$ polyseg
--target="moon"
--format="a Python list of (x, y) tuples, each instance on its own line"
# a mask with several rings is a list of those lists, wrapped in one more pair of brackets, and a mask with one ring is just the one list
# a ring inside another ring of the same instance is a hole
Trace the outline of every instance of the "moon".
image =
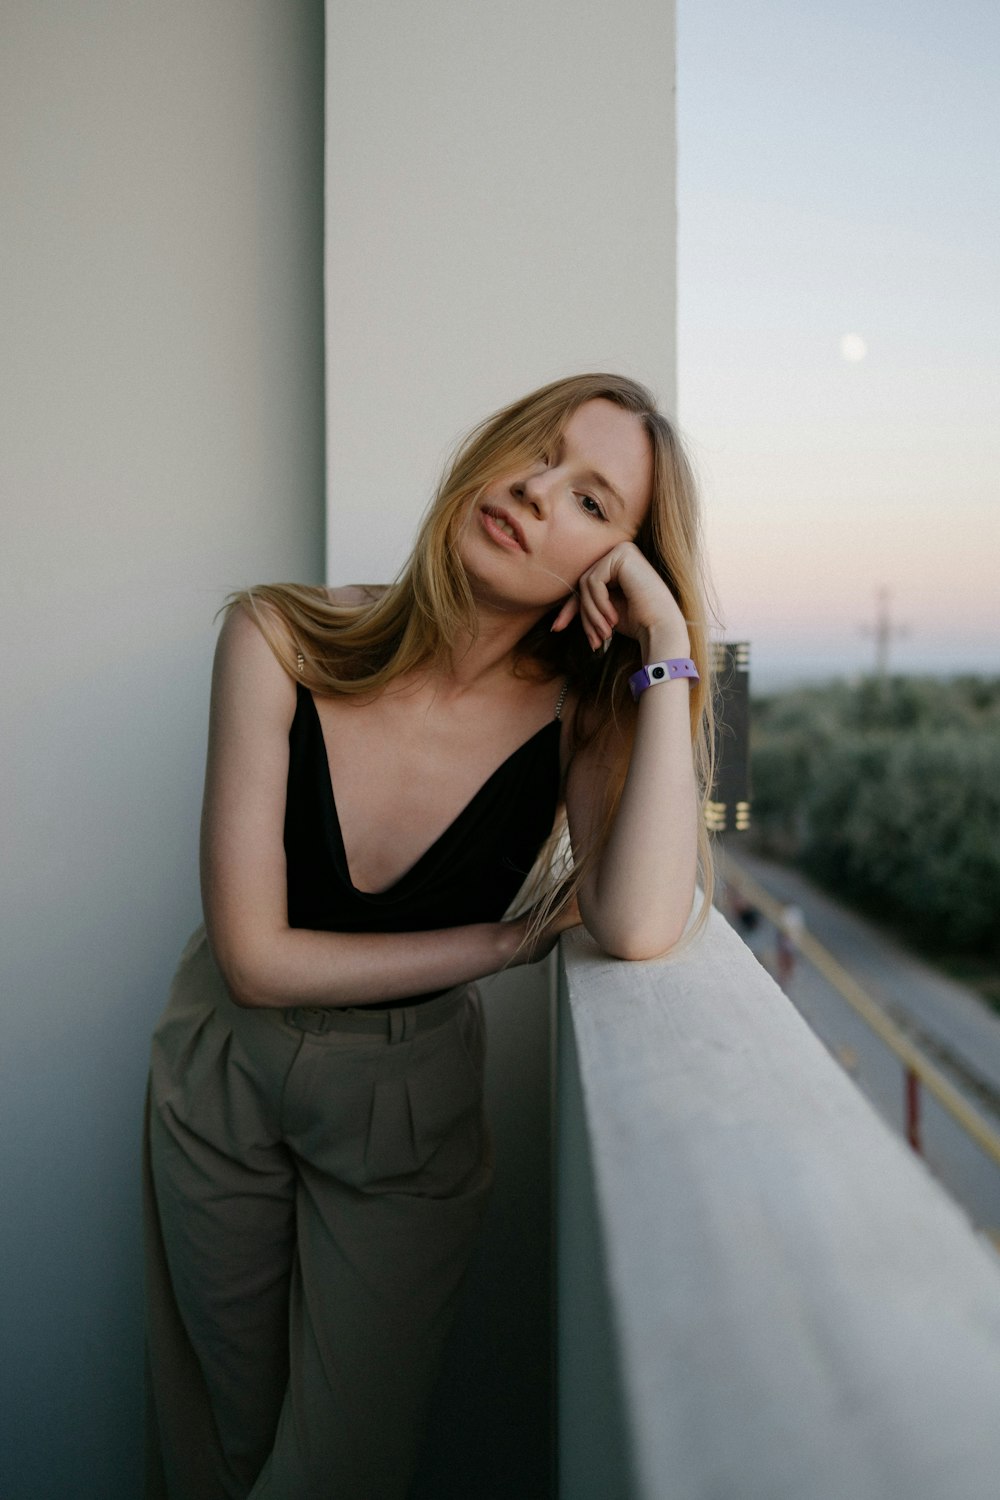
[(861, 362), (867, 357), (867, 346), (863, 337), (856, 333), (845, 333), (840, 340), (840, 353), (843, 360), (847, 362)]

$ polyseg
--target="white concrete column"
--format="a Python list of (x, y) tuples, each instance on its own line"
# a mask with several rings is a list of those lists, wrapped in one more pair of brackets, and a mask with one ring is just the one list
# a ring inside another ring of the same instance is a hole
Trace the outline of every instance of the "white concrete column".
[(452, 444), (465, 430), (500, 405), (555, 377), (588, 369), (614, 369), (648, 382), (671, 411), (675, 402), (675, 247), (674, 8), (670, 0), (505, 0), (494, 4), (452, 0), (367, 5), (327, 0), (326, 295), (327, 299), (328, 569), (330, 582), (384, 581), (398, 570)]
[[(675, 404), (674, 14), (672, 0), (504, 0), (504, 4), (446, 0), (361, 5), (327, 0), (326, 295), (329, 583), (385, 582), (397, 574), (453, 445), (470, 427), (507, 401), (562, 375), (596, 369), (624, 372), (649, 384), (669, 411)], [(437, 1500), (544, 1492), (550, 1417), (550, 1286), (548, 1108), (550, 1041), (545, 974), (520, 972), (498, 979), (486, 993), (490, 1059), (487, 1096), (497, 1139), (498, 1179), (482, 1253), (472, 1280), (417, 1492)]]

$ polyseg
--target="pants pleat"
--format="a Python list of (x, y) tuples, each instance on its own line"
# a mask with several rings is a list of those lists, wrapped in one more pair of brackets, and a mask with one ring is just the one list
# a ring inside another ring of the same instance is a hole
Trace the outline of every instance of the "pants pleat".
[(447, 1018), (423, 1030), (393, 1020), (394, 1038), (344, 1030), (302, 1031), (283, 1012), (241, 1010), (229, 998), (200, 928), (186, 948), (153, 1042), (143, 1153), (149, 1413), (146, 1500), (405, 1500), (463, 1277), (477, 1240), (492, 1179), (492, 1154), (482, 1101), (484, 1041), (481, 1003), (473, 985), (457, 990)]

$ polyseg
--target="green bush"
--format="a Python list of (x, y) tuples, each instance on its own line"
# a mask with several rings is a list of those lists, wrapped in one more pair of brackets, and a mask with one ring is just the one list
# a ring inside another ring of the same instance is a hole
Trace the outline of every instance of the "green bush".
[(827, 886), (912, 931), (928, 945), (985, 954), (998, 951), (1000, 923), (1000, 682), (966, 678), (946, 682), (909, 678), (803, 690), (754, 703), (751, 740), (755, 842), (767, 852), (795, 860)]

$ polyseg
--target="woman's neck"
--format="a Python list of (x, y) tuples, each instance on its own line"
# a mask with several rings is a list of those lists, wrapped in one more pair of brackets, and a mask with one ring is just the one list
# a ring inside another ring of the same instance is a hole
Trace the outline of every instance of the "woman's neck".
[(459, 695), (485, 685), (491, 680), (508, 680), (513, 676), (518, 643), (547, 611), (538, 608), (515, 611), (494, 609), (477, 602), (478, 629), (475, 635), (470, 634), (452, 644), (450, 660), (432, 670), (432, 675), (439, 680), (440, 688)]

